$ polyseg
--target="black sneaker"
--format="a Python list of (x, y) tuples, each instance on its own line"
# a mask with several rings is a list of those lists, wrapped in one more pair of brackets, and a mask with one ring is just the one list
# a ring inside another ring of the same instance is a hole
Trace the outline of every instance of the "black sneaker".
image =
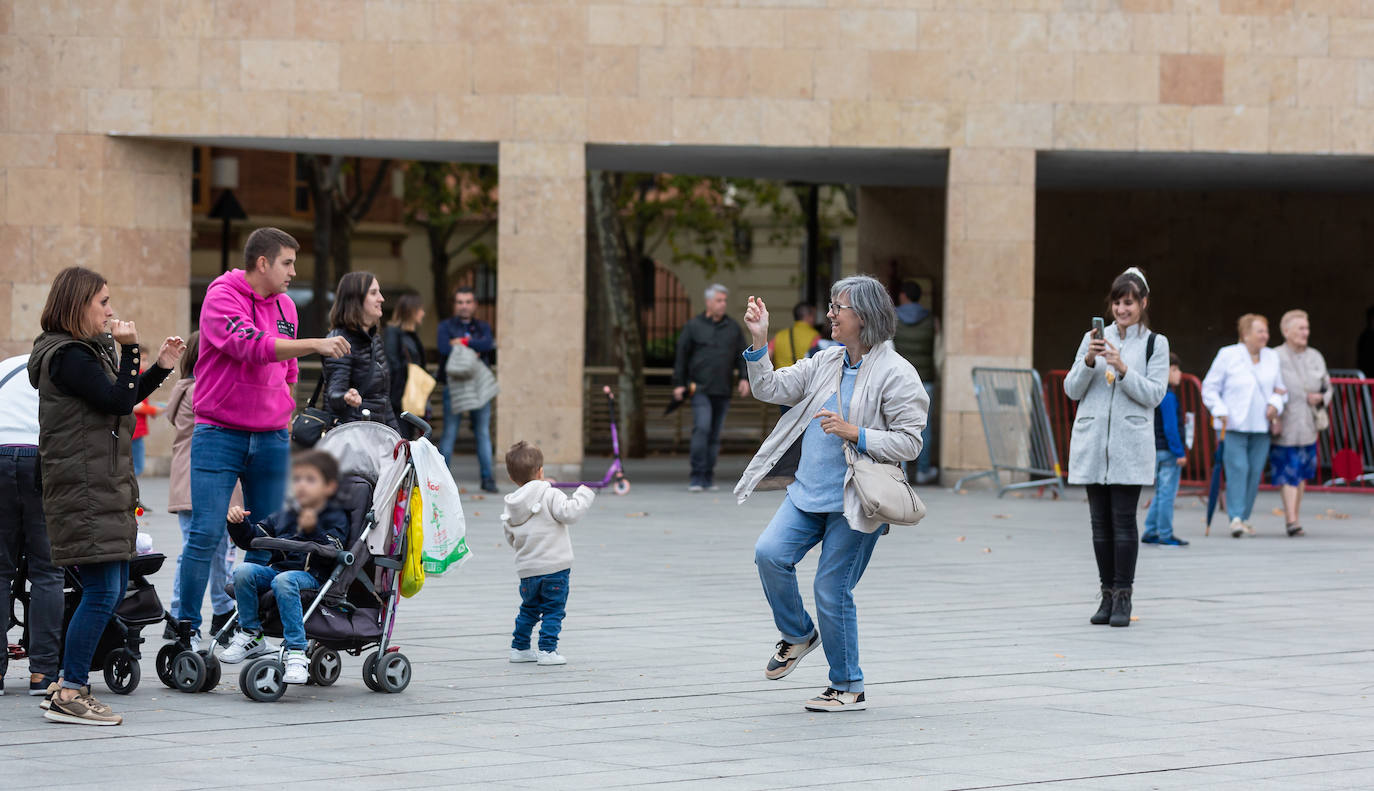
[(480, 486), (481, 491), (489, 493), (500, 493), (498, 487), (493, 479), (483, 479)]
[(828, 687), (822, 694), (807, 701), (803, 706), (809, 711), (819, 712), (860, 711), (866, 709), (866, 698), (864, 692), (855, 693), (843, 692)]
[(1161, 543), (1160, 538), (1155, 534), (1147, 533), (1142, 536), (1140, 540), (1142, 544), (1152, 544)]
[(1170, 537), (1157, 540), (1159, 544), (1165, 546), (1177, 546), (1181, 547), (1189, 545), (1189, 542), (1176, 536), (1170, 536)]
[(29, 696), (44, 696), (48, 694), (50, 688), (56, 679), (45, 676), (40, 676), (38, 681), (30, 680), (29, 685)]
[(820, 645), (820, 639), (818, 631), (814, 631), (808, 642), (795, 644), (782, 640), (778, 641), (775, 654), (769, 658), (765, 671), (765, 677), (770, 680), (778, 680), (785, 677), (793, 671), (801, 659)]

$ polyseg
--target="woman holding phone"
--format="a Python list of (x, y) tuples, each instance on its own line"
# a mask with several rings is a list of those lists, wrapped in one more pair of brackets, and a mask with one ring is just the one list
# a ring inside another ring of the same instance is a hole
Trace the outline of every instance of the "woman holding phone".
[(1063, 386), (1067, 395), (1079, 403), (1072, 431), (1069, 455), (1069, 483), (1086, 485), (1094, 549), (1101, 589), (1101, 604), (1089, 622), (1117, 627), (1129, 627), (1135, 569), (1138, 551), (1137, 506), (1142, 486), (1153, 485), (1156, 465), (1153, 414), (1168, 388), (1169, 348), (1167, 337), (1151, 332), (1146, 326), (1149, 286), (1142, 271), (1131, 266), (1113, 281), (1107, 300), (1111, 324), (1095, 318), (1092, 330), (1085, 334)]

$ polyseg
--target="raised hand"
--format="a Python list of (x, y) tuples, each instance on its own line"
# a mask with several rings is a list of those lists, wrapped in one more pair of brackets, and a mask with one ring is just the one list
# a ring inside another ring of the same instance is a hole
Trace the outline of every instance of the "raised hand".
[(134, 322), (127, 322), (116, 319), (110, 320), (110, 331), (115, 341), (121, 345), (137, 345), (137, 332)]
[(767, 336), (769, 324), (769, 315), (764, 300), (750, 295), (748, 299), (746, 311), (744, 317), (744, 322), (752, 337), (754, 348), (763, 348), (767, 343)]
[(156, 363), (159, 367), (170, 370), (174, 367), (186, 349), (186, 343), (180, 336), (170, 336), (162, 343)]

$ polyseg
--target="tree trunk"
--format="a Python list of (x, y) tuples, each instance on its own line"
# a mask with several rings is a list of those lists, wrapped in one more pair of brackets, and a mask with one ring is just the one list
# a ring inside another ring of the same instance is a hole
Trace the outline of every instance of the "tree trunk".
[(440, 226), (426, 223), (425, 227), (430, 253), (430, 269), (433, 285), (434, 303), (440, 319), (448, 318), (452, 310), (452, 301), (449, 296), (449, 278), (450, 258), (448, 247), (452, 226)]
[(324, 335), (329, 329), (328, 315), (329, 311), (328, 296), (332, 280), (331, 260), (334, 249), (334, 216), (332, 190), (342, 166), (342, 158), (332, 156), (327, 162), (315, 155), (302, 155), (308, 158), (309, 187), (314, 211), (314, 272), (312, 280), (312, 297), (309, 315), (316, 335)]
[(619, 367), (618, 384), (619, 419), (623, 455), (633, 458), (644, 457), (647, 443), (644, 410), (644, 355), (632, 268), (638, 261), (632, 263), (629, 258), (623, 221), (617, 206), (617, 185), (613, 174), (594, 170), (588, 177), (589, 206), (591, 211), (591, 235), (600, 269), (602, 302), (610, 324), (611, 347)]

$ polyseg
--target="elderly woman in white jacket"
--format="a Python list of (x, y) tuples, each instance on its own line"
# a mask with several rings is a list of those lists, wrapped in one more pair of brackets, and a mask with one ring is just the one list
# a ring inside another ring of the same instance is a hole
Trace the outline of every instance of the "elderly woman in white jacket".
[[(843, 344), (775, 371), (767, 355), (768, 313), (763, 301), (750, 297), (745, 319), (753, 344), (745, 354), (752, 393), (761, 401), (789, 407), (749, 465), (734, 492), (742, 503), (756, 489), (786, 488), (787, 495), (755, 545), (755, 559), (765, 594), (781, 637), (765, 668), (765, 677), (774, 681), (791, 673), (801, 658), (821, 644), (829, 664), (829, 687), (803, 705), (814, 712), (866, 709), (863, 676), (858, 660), (857, 616), (852, 593), (865, 569), (884, 526), (863, 514), (845, 452), (845, 443), (881, 462), (897, 463), (918, 458), (930, 400), (914, 368), (892, 348), (897, 319), (891, 297), (877, 279), (854, 275), (833, 285), (828, 313), (835, 339)], [(805, 610), (797, 585), (795, 567), (818, 543), (822, 548), (815, 578), (816, 623)]]
[(1063, 386), (1068, 397), (1079, 402), (1070, 440), (1069, 483), (1086, 485), (1095, 554), (1102, 594), (1099, 609), (1089, 619), (1092, 624), (1129, 627), (1138, 547), (1137, 508), (1141, 487), (1154, 484), (1156, 467), (1154, 412), (1163, 399), (1168, 387), (1169, 345), (1166, 337), (1149, 331), (1145, 324), (1149, 287), (1142, 272), (1132, 266), (1114, 280), (1107, 301), (1114, 321), (1098, 336), (1092, 331), (1084, 336)]
[(1237, 329), (1240, 341), (1219, 351), (1202, 383), (1202, 398), (1213, 419), (1215, 428), (1225, 433), (1223, 456), (1227, 495), (1226, 502), (1232, 536), (1238, 538), (1254, 532), (1250, 520), (1270, 446), (1271, 430), (1276, 429), (1287, 400), (1277, 352), (1267, 347), (1269, 332), (1267, 318), (1258, 314), (1245, 314), (1238, 320)]

